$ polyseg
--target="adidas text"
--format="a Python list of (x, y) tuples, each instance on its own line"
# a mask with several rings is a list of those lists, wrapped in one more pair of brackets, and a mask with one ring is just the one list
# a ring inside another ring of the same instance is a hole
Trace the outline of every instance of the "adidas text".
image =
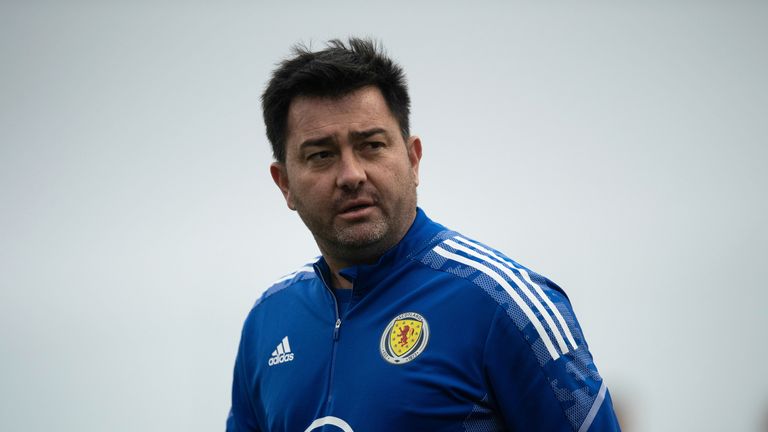
[(269, 366), (271, 366), (282, 363), (286, 362), (291, 361), (295, 358), (293, 353), (289, 353), (287, 354), (282, 354), (276, 357), (271, 357), (268, 362)]

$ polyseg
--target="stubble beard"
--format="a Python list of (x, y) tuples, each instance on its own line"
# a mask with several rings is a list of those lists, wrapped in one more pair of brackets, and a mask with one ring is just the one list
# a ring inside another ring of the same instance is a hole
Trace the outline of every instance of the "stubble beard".
[(385, 213), (374, 219), (356, 223), (340, 225), (332, 218), (329, 223), (324, 223), (299, 210), (300, 216), (312, 234), (323, 255), (335, 257), (337, 259), (352, 263), (367, 262), (381, 255), (390, 247), (387, 237), (392, 229), (392, 224), (390, 219)]
[(362, 222), (341, 225), (336, 223), (335, 214), (331, 216), (330, 221), (324, 222), (311, 211), (307, 210), (301, 203), (297, 202), (296, 209), (305, 224), (312, 234), (323, 255), (330, 256), (350, 264), (369, 264), (374, 262), (382, 255), (400, 241), (409, 228), (416, 210), (416, 191), (414, 186), (403, 199), (392, 208), (392, 214), (388, 214), (382, 207), (378, 207), (379, 214), (376, 218)]

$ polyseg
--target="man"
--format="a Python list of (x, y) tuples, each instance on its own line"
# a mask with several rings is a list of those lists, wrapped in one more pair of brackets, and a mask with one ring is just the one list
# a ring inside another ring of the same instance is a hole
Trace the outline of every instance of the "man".
[(619, 429), (606, 386), (597, 371), (567, 297), (558, 286), (506, 257), (502, 253), (431, 221), (415, 203), (423, 143), (409, 132), (409, 99), (402, 70), (368, 41), (350, 38), (348, 45), (334, 39), (324, 50), (313, 52), (300, 48), (275, 71), (263, 97), (264, 116), (275, 159), (269, 170), (291, 210), (296, 210), (313, 235), (323, 257), (276, 281), (257, 302), (246, 319), (235, 366), (231, 411), (227, 423), (227, 431), (611, 431)]

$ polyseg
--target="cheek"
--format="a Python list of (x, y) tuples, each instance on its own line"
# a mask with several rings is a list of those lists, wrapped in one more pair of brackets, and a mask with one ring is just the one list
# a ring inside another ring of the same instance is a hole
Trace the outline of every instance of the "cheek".
[(325, 183), (320, 178), (312, 177), (308, 177), (304, 178), (297, 178), (291, 189), (291, 198), (294, 202), (298, 201), (304, 203), (310, 203), (319, 201), (326, 195), (327, 195)]
[(414, 187), (416, 182), (413, 173), (410, 169), (410, 165), (405, 166), (399, 164), (391, 166), (380, 172), (375, 176), (371, 176), (371, 181), (382, 195), (388, 196), (391, 199), (398, 199), (403, 197)]

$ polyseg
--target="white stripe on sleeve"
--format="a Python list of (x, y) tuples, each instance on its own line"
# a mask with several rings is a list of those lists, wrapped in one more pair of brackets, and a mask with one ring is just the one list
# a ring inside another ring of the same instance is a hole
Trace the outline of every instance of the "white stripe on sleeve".
[(535, 328), (545, 346), (553, 359), (554, 360), (558, 359), (559, 355), (547, 333), (536, 316), (527, 304), (517, 292), (510, 286), (508, 282), (497, 273), (480, 263), (460, 255), (448, 251), (437, 245), (433, 250), (438, 254), (446, 258), (474, 268), (490, 277), (505, 289)]
[(314, 268), (310, 266), (305, 266), (296, 271), (293, 272), (273, 282), (272, 285), (278, 284), (279, 283), (293, 278), (299, 274), (300, 273), (312, 273), (314, 272)]
[(455, 249), (460, 250), (498, 268), (500, 270), (513, 281), (531, 302), (539, 312), (544, 319), (546, 323), (551, 329), (561, 351), (565, 355), (569, 350), (561, 334), (550, 315), (540, 302), (520, 279), (507, 267), (473, 250), (459, 244), (449, 239), (444, 242)]
[(536, 292), (544, 301), (546, 305), (550, 308), (561, 327), (566, 337), (573, 348), (574, 349), (579, 348), (571, 332), (562, 315), (550, 299), (543, 291), (540, 286), (532, 281), (527, 271), (521, 267), (515, 266), (502, 258), (497, 256), (496, 254), (480, 245), (467, 239), (457, 236), (456, 239), (477, 249), (502, 262), (506, 265), (518, 270), (525, 281), (534, 288)]

